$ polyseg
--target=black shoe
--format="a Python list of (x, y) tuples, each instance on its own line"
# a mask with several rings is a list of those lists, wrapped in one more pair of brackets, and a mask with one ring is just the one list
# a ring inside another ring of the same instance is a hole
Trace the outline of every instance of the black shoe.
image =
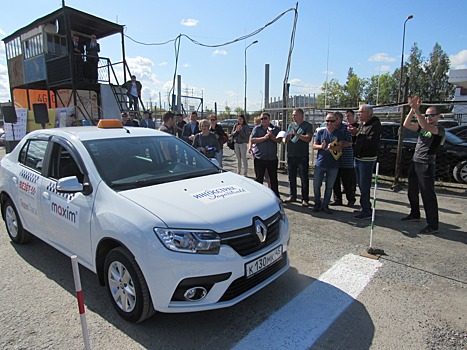
[(319, 204), (315, 204), (312, 210), (314, 212), (319, 212), (321, 210), (321, 206)]
[(342, 200), (336, 200), (332, 202), (328, 205), (335, 206), (341, 206), (343, 205)]
[(401, 218), (401, 221), (414, 222), (420, 222), (420, 218), (415, 217), (410, 214), (408, 216)]
[(353, 211), (355, 213), (362, 213), (362, 209), (360, 208)]
[(439, 232), (438, 229), (433, 228), (428, 225), (429, 226), (427, 226), (423, 229), (419, 231), (419, 234), (435, 234)]
[(329, 208), (328, 206), (323, 206), (322, 209), (323, 212), (327, 214), (332, 214), (332, 212)]
[(349, 200), (347, 204), (347, 207), (351, 207), (350, 208), (354, 207), (356, 201), (354, 200)]
[(362, 212), (358, 215), (353, 216), (354, 219), (359, 220), (369, 220), (373, 217), (372, 216), (371, 214), (366, 214)]

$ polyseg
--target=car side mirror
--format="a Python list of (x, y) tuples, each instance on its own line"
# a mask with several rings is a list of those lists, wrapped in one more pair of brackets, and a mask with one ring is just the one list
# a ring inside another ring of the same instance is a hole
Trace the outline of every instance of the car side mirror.
[(87, 181), (85, 176), (85, 180), (82, 184), (76, 176), (68, 176), (70, 177), (65, 177), (58, 180), (57, 185), (57, 192), (62, 193), (73, 193), (82, 192), (84, 196), (90, 195), (93, 191), (92, 185)]

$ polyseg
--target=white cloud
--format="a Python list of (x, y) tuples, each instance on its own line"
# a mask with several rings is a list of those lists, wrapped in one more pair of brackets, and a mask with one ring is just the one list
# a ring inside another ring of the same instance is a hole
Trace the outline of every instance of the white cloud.
[(384, 74), (391, 71), (391, 67), (386, 65), (380, 65), (382, 66), (375, 67), (374, 70), (376, 73), (380, 74)]
[(189, 68), (190, 66), (190, 64), (188, 63), (186, 63), (184, 64), (183, 65), (184, 68)]
[(295, 78), (290, 80), (289, 81), (290, 85), (297, 85), (302, 83), (301, 79)]
[(334, 75), (334, 72), (332, 71), (322, 71), (323, 75), (324, 74)]
[(167, 66), (168, 64), (168, 62), (164, 61), (162, 62), (161, 62), (157, 65), (160, 66)]
[(8, 77), (8, 73), (7, 66), (0, 64), (0, 102), (6, 102), (10, 100), (9, 84)]
[(193, 19), (182, 19), (181, 23), (180, 23), (181, 25), (190, 27), (195, 26), (198, 24), (199, 20)]
[(449, 57), (451, 64), (451, 68), (454, 69), (466, 69), (467, 67), (467, 50), (462, 50), (457, 53), (457, 54), (449, 56)]
[(225, 92), (227, 93), (229, 97), (235, 97), (237, 96), (237, 92), (236, 92), (232, 90), (229, 90)]
[(370, 57), (369, 57), (368, 61), (373, 62), (395, 62), (396, 60), (396, 58), (390, 57), (385, 53), (378, 53), (374, 55)]
[(0, 28), (0, 35), (5, 35), (7, 34), (3, 31), (4, 30)]
[(227, 55), (227, 51), (223, 50), (216, 49), (213, 53), (213, 55)]

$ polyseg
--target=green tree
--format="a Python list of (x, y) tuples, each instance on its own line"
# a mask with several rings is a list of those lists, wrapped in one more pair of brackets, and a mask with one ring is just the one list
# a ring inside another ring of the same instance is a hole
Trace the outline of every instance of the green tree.
[(430, 55), (429, 61), (424, 64), (425, 76), (425, 84), (424, 98), (428, 101), (445, 101), (453, 98), (455, 89), (454, 86), (448, 83), (448, 74), (450, 63), (449, 58), (438, 43), (436, 43)]
[(243, 108), (239, 107), (236, 107), (235, 110), (234, 110), (237, 115), (239, 115), (244, 114)]
[(342, 87), (339, 83), (337, 79), (332, 79), (328, 82), (327, 90), (325, 82), (321, 88), (323, 92), (322, 94), (318, 95), (317, 101), (318, 105), (322, 108), (326, 108), (325, 104), (330, 107), (340, 106), (345, 96)]
[[(409, 83), (408, 96), (419, 95), (422, 99), (427, 97), (423, 96), (426, 89), (426, 80), (425, 73), (423, 69), (423, 62), (424, 58), (422, 55), (422, 51), (417, 47), (419, 46), (415, 42), (411, 49), (411, 53), (405, 65), (404, 70), (409, 77)], [(405, 83), (405, 76), (403, 77), (402, 87)], [(401, 99), (403, 95), (403, 87), (401, 93)]]

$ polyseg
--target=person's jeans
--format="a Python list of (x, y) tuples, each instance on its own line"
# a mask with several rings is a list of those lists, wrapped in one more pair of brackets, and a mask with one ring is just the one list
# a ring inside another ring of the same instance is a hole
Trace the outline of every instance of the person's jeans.
[(218, 162), (220, 167), (222, 168), (223, 151), (222, 149), (218, 152), (217, 152), (215, 157)]
[[(314, 188), (314, 200), (315, 206), (321, 207), (329, 205), (332, 193), (333, 187), (339, 168), (332, 168), (320, 167), (316, 166), (314, 172), (313, 186)], [(326, 175), (325, 184), (325, 189), (323, 201), (321, 203), (321, 186), (325, 175)]]
[[(244, 176), (247, 176), (248, 169), (248, 165), (247, 152), (248, 144), (246, 143), (239, 143), (235, 142), (234, 145), (234, 150), (237, 160), (237, 174), (240, 174)], [(242, 172), (242, 168), (243, 166), (243, 170)]]
[(408, 182), (408, 198), (410, 203), (411, 209), (410, 215), (419, 219), (420, 217), (419, 192), (421, 194), (427, 222), (431, 228), (438, 229), (439, 222), (438, 205), (435, 190), (435, 165), (433, 164), (411, 162), (409, 169)]
[(297, 197), (297, 169), (300, 176), (301, 182), (301, 190), (302, 200), (309, 202), (309, 157), (288, 157), (287, 163), (288, 165), (288, 175), (290, 190), (290, 197), (295, 200)]
[(134, 96), (130, 94), (128, 94), (129, 104), (129, 109), (132, 110), (134, 105), (134, 110), (137, 111), (139, 110), (139, 103), (138, 99), (140, 99), (136, 96)]
[(360, 205), (363, 213), (371, 216), (372, 209), (370, 199), (370, 193), (372, 181), (373, 171), (375, 161), (361, 161), (355, 158), (355, 166), (357, 179), (357, 183), (360, 189), (361, 196), (360, 197)]

